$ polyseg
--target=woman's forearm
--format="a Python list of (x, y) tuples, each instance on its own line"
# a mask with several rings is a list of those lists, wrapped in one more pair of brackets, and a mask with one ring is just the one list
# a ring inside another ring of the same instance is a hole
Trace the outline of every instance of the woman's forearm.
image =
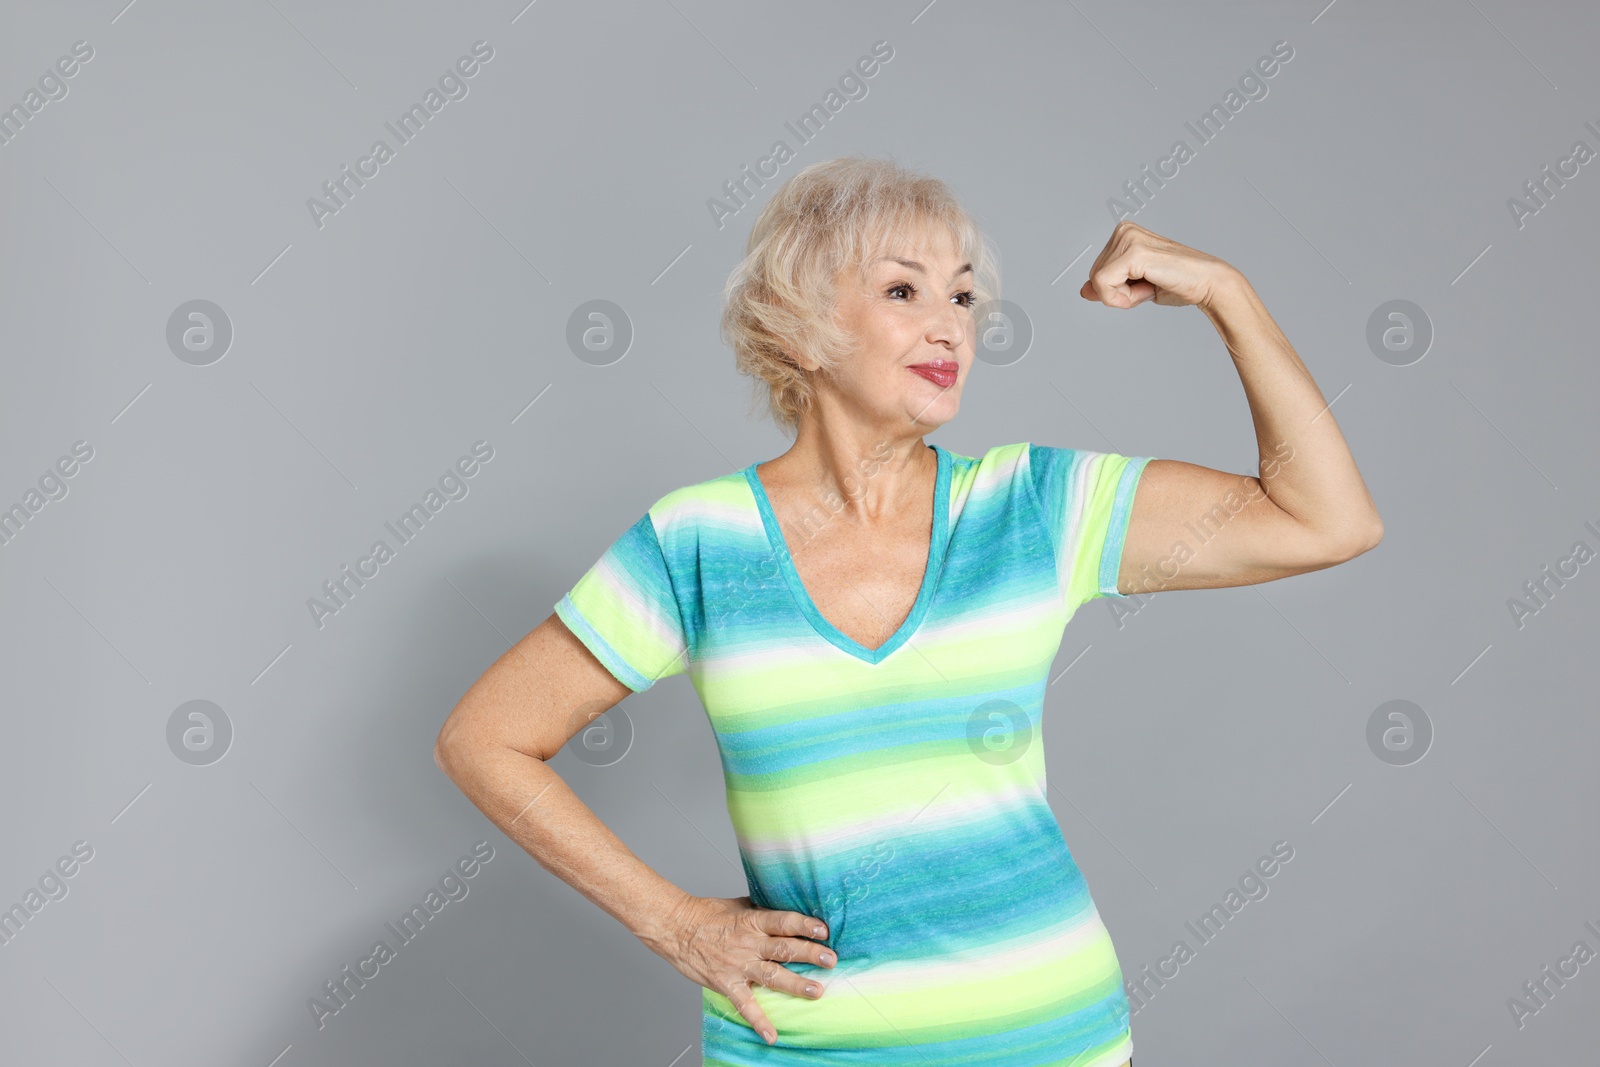
[(683, 904), (692, 898), (633, 854), (545, 761), (504, 746), (467, 747), (440, 749), (439, 766), (488, 818), (546, 869), (612, 916), (653, 949), (660, 945)]
[(1361, 543), (1381, 533), (1381, 524), (1373, 501), (1329, 407), (1315, 381), (1246, 278), (1232, 270), (1202, 307), (1228, 348), (1243, 385), (1255, 427), (1261, 462), (1260, 484), (1276, 505), (1307, 527), (1325, 534), (1332, 543)]

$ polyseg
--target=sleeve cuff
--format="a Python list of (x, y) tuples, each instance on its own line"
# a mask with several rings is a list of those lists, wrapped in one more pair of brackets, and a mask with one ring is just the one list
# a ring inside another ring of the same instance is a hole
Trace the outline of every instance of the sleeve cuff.
[(569, 594), (564, 596), (554, 607), (554, 611), (574, 634), (616, 678), (635, 692), (641, 692), (652, 686), (654, 680), (647, 677), (628, 664), (617, 651), (589, 622), (579, 610)]
[(1131, 515), (1131, 508), (1137, 484), (1144, 468), (1152, 457), (1137, 457), (1129, 460), (1121, 473), (1105, 540), (1103, 545), (1099, 575), (1099, 590), (1102, 595), (1127, 599), (1129, 595), (1118, 592), (1117, 585), (1127, 528)]

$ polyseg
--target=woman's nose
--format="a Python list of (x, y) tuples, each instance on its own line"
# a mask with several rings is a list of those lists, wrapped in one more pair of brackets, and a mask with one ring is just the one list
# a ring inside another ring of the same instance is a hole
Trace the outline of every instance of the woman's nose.
[(954, 347), (958, 348), (964, 343), (967, 329), (971, 326), (967, 310), (957, 305), (952, 304), (949, 311), (940, 313), (930, 325), (928, 333), (931, 340), (947, 341)]

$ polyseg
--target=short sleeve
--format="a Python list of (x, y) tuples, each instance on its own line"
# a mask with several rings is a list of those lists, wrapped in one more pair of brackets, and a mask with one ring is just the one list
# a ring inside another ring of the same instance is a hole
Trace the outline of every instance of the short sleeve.
[(1143, 470), (1152, 457), (1131, 457), (1113, 453), (1029, 445), (1029, 477), (1043, 513), (1056, 558), (1059, 587), (1069, 612), (1086, 601), (1102, 596), (1125, 597), (1116, 587), (1135, 492)]
[(636, 693), (649, 688), (657, 680), (686, 670), (687, 642), (671, 576), (651, 515), (647, 513), (616, 540), (555, 606), (553, 611), (611, 673)]

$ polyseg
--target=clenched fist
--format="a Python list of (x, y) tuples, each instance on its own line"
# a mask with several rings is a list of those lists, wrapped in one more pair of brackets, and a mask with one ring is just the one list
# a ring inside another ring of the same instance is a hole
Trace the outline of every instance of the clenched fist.
[(1198, 305), (1206, 310), (1220, 287), (1239, 275), (1237, 270), (1225, 261), (1158, 235), (1128, 220), (1120, 221), (1089, 271), (1089, 278), (1080, 289), (1080, 296), (1116, 308), (1128, 309), (1153, 298), (1157, 304), (1172, 306)]

